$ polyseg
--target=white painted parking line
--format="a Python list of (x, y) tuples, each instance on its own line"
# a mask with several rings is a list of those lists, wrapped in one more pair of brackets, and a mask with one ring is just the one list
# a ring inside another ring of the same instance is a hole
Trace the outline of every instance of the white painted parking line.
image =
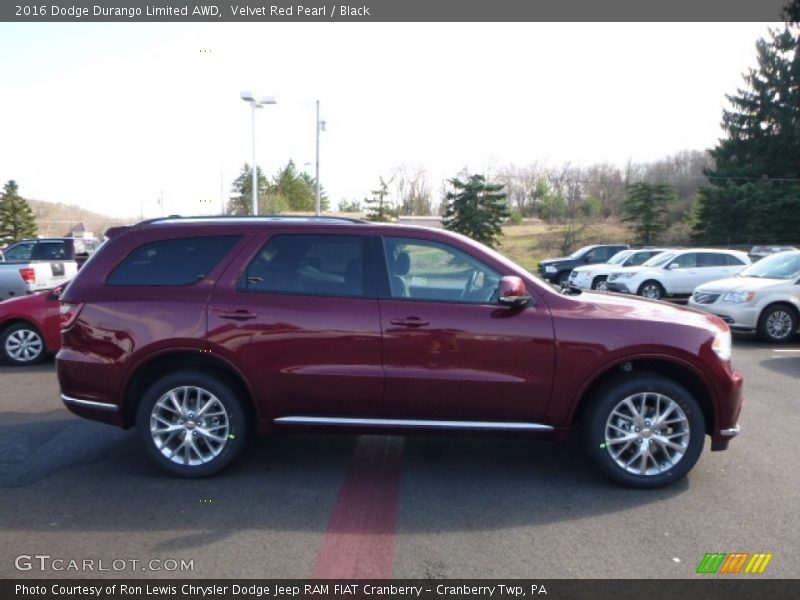
[(773, 352), (780, 353), (800, 353), (800, 349), (773, 349)]

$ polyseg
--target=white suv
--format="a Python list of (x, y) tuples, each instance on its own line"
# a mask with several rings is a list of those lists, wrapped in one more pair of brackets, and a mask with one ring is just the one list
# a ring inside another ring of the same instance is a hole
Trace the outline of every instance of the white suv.
[(569, 285), (582, 289), (591, 289), (603, 291), (607, 289), (606, 279), (610, 273), (621, 268), (640, 265), (654, 256), (666, 250), (662, 248), (652, 248), (654, 249), (623, 250), (613, 255), (608, 262), (577, 267), (572, 270), (568, 279)]
[(698, 287), (688, 303), (690, 307), (717, 315), (727, 322), (731, 329), (743, 331), (756, 331), (762, 340), (774, 343), (786, 342), (792, 339), (797, 331), (800, 314), (800, 251), (789, 251), (770, 256), (740, 272), (737, 277), (711, 282)]
[(628, 267), (614, 271), (607, 277), (607, 290), (639, 295), (653, 299), (660, 299), (666, 296), (690, 296), (697, 286), (710, 281), (734, 276), (752, 262), (745, 252), (720, 249), (687, 249), (683, 250), (664, 252), (652, 258), (639, 267)]

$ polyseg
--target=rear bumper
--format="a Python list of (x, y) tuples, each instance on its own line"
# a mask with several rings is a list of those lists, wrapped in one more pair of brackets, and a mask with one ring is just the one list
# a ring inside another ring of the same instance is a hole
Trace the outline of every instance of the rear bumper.
[(116, 405), (94, 400), (84, 399), (61, 394), (61, 399), (65, 406), (73, 413), (81, 417), (114, 425), (121, 426), (122, 422), (119, 407)]

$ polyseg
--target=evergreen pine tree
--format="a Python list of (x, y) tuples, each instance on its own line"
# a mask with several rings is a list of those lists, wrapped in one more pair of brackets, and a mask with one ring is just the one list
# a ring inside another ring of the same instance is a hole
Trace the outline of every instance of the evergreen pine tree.
[(483, 176), (474, 174), (465, 182), (455, 178), (449, 181), (455, 190), (446, 194), (445, 228), (465, 235), (490, 247), (494, 247), (502, 233), (501, 225), (509, 216), (509, 210), (502, 184), (488, 184)]
[(678, 199), (675, 190), (666, 184), (653, 184), (641, 182), (627, 186), (625, 197), (623, 201), (623, 221), (632, 222), (637, 242), (645, 245), (649, 245), (655, 242), (659, 233), (665, 230), (668, 225), (669, 206)]
[(371, 191), (372, 199), (365, 198), (364, 202), (366, 206), (367, 214), (366, 216), (367, 220), (378, 222), (386, 222), (393, 221), (397, 216), (396, 211), (391, 207), (387, 198), (389, 194), (388, 187), (388, 183), (384, 181), (380, 176), (380, 185), (379, 189)]
[(9, 180), (5, 185), (0, 201), (0, 244), (4, 244), (21, 239), (36, 237), (38, 229), (33, 212), (28, 202), (18, 194), (18, 184), (13, 180)]
[(728, 135), (710, 152), (715, 161), (715, 168), (705, 171), (710, 184), (700, 190), (696, 210), (695, 238), (705, 243), (782, 243), (798, 241), (800, 229), (800, 106), (800, 26), (786, 23), (783, 30), (770, 30), (770, 40), (760, 39), (757, 44), (758, 69), (753, 69), (745, 76), (746, 88), (728, 97), (732, 109), (724, 111), (722, 125)]

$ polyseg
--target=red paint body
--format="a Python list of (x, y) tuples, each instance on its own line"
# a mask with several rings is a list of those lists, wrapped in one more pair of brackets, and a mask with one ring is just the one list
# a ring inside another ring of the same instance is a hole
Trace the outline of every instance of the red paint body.
[(61, 338), (59, 320), (59, 298), (51, 289), (26, 296), (17, 297), (0, 302), (0, 335), (9, 326), (21, 322), (25, 322), (35, 327), (41, 334), (44, 340), (47, 353), (56, 353), (61, 346)]
[[(592, 292), (574, 296), (563, 295), (503, 257), (466, 238), (438, 230), (411, 227), (293, 221), (198, 219), (137, 226), (115, 232), (79, 273), (63, 295), (63, 301), (84, 306), (72, 326), (64, 332), (64, 346), (56, 359), (62, 394), (111, 406), (112, 410), (70, 405), (76, 414), (125, 427), (131, 426), (136, 403), (152, 378), (175, 366), (223, 372), (239, 383), (262, 432), (296, 427), (274, 421), (287, 416), (499, 422), (535, 422), (554, 428), (541, 434), (561, 438), (572, 425), (588, 389), (625, 364), (674, 376), (691, 389), (703, 407), (714, 448), (723, 450), (728, 440), (719, 432), (736, 426), (741, 406), (741, 376), (711, 350), (714, 336), (728, 327), (715, 317), (657, 302)], [(236, 283), (272, 234), (366, 235), (372, 243), (373, 294), (357, 298), (238, 291)], [(436, 241), (465, 253), (504, 276), (519, 276), (532, 300), (526, 307), (502, 306), (496, 300), (480, 303), (450, 302), (390, 297), (381, 235)], [(241, 235), (237, 244), (202, 280), (190, 285), (117, 287), (104, 284), (107, 276), (133, 249), (164, 236)], [(359, 426), (343, 427), (354, 432), (365, 429)], [(384, 431), (379, 422), (369, 431)], [(238, 310), (244, 318), (231, 318)]]

